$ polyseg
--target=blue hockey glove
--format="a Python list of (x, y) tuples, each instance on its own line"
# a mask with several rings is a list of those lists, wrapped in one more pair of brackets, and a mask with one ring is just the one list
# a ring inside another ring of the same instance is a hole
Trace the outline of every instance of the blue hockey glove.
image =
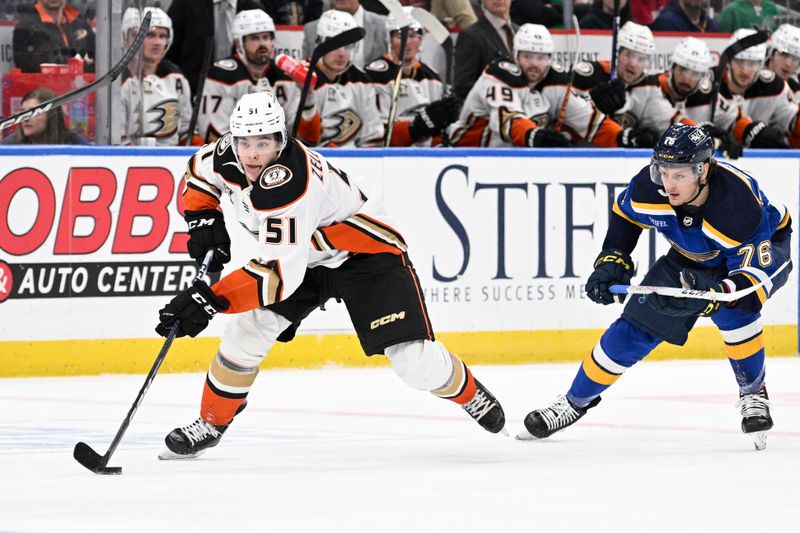
[(609, 290), (609, 286), (615, 284), (629, 284), (633, 274), (633, 263), (629, 255), (619, 250), (602, 250), (594, 262), (594, 271), (587, 280), (586, 285), (587, 296), (594, 302), (604, 305), (608, 305), (616, 302), (623, 303), (626, 298), (626, 294), (612, 294)]

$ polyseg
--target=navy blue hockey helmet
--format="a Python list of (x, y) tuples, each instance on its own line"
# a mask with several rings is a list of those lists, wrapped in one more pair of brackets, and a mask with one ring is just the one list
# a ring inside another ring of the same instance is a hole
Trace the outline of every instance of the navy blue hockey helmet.
[(660, 137), (654, 148), (651, 160), (651, 178), (653, 182), (663, 186), (659, 167), (692, 167), (695, 177), (699, 178), (703, 171), (703, 164), (711, 160), (715, 149), (713, 138), (699, 127), (682, 124), (673, 124)]

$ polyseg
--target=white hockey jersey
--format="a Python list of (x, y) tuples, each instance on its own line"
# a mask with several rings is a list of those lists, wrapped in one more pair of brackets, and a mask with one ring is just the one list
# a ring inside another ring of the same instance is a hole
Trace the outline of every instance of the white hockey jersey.
[(177, 66), (167, 60), (162, 60), (156, 68), (155, 73), (144, 77), (141, 81), (127, 70), (123, 74), (120, 92), (122, 105), (121, 122), (121, 135), (123, 144), (151, 144), (159, 146), (177, 146), (189, 134), (188, 130), (192, 112), (190, 87), (188, 81)]
[(352, 64), (333, 80), (328, 79), (322, 72), (318, 72), (318, 80), (313, 93), (309, 97), (300, 121), (298, 136), (310, 145), (333, 147), (375, 147), (383, 145), (384, 127), (377, 106), (377, 96), (375, 88), (365, 73)]
[(235, 209), (238, 221), (255, 238), (254, 257), (249, 263), (225, 276), (213, 288), (215, 293), (227, 299), (231, 304), (226, 313), (237, 313), (265, 306), (288, 298), (301, 284), (307, 268), (322, 265), (335, 269), (353, 253), (390, 253), (399, 255), (405, 252), (406, 245), (402, 237), (391, 225), (379, 200), (369, 200), (346, 173), (331, 165), (325, 157), (294, 139), (290, 140), (278, 159), (263, 171), (258, 180), (249, 180), (233, 154), (231, 134), (226, 134), (215, 142), (205, 146), (189, 159), (185, 178), (187, 187), (182, 198), (187, 210), (217, 209), (225, 195)]
[(736, 95), (732, 94), (724, 77), (720, 91), (725, 97), (731, 99), (738, 104), (744, 114), (757, 122), (762, 122), (777, 127), (786, 133), (789, 144), (793, 147), (800, 147), (800, 125), (797, 119), (800, 110), (787, 83), (770, 70), (761, 70), (755, 82), (744, 93)]
[[(558, 66), (552, 65), (543, 80), (531, 88), (518, 65), (508, 61), (495, 61), (485, 68), (482, 74), (470, 91), (464, 104), (458, 121), (449, 127), (450, 140), (457, 146), (525, 146), (528, 133), (532, 128), (543, 127), (554, 124), (557, 120), (568, 83), (568, 75)], [(617, 135), (623, 129), (596, 109), (590, 101), (573, 93), (569, 99), (565, 114), (563, 131), (569, 133), (574, 141), (585, 140), (597, 146), (609, 147), (617, 146)]]
[[(393, 126), (391, 146), (431, 146), (430, 138), (424, 138), (414, 142), (409, 132), (409, 127), (415, 116), (417, 111), (434, 101), (440, 100), (443, 96), (444, 88), (441, 79), (430, 67), (418, 61), (409, 76), (404, 73), (401, 79), (397, 99), (397, 117)], [(388, 124), (392, 91), (399, 66), (387, 55), (375, 60), (366, 66), (366, 73), (372, 81), (377, 91), (380, 116), (384, 124)]]
[(273, 59), (267, 66), (261, 78), (254, 80), (238, 54), (218, 61), (210, 68), (203, 90), (203, 95), (198, 114), (197, 131), (204, 142), (213, 142), (229, 130), (229, 118), (237, 100), (245, 94), (270, 90), (274, 94), (286, 113), (286, 125), (291, 129), (300, 95), (300, 89), (296, 83), (276, 66)]

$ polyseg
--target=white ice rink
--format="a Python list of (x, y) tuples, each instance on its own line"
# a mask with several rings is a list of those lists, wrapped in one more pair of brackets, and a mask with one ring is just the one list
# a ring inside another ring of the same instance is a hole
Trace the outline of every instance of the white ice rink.
[[(72, 459), (73, 445), (81, 439), (103, 454), (143, 382), (143, 375), (0, 380), (0, 532), (186, 532), (190, 531), (341, 532), (660, 532), (800, 532), (800, 358), (769, 359), (767, 378), (775, 423), (766, 451), (756, 452), (749, 438), (740, 433), (733, 375), (726, 360), (693, 362), (646, 362), (628, 372), (580, 423), (548, 440), (526, 443), (486, 433), (451, 403), (406, 388), (388, 368), (362, 370), (262, 371), (250, 395), (250, 403), (217, 448), (191, 461), (158, 461), (157, 456), (167, 431), (196, 419), (203, 374), (159, 375), (110, 465), (123, 466), (123, 476), (97, 476)], [(577, 364), (475, 367), (475, 375), (503, 401), (512, 434), (530, 409), (545, 405), (569, 386)]]

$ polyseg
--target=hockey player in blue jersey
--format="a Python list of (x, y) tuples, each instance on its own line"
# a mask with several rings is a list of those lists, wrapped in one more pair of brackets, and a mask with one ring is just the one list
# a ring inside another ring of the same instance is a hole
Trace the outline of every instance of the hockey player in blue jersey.
[(616, 199), (604, 243), (585, 288), (590, 300), (605, 305), (624, 300), (624, 295), (610, 293), (611, 284), (629, 284), (634, 268), (630, 257), (643, 228), (654, 228), (668, 240), (672, 248), (645, 274), (642, 285), (679, 287), (733, 292), (764, 283), (757, 290), (728, 304), (700, 299), (650, 295), (630, 298), (621, 316), (611, 325), (582, 363), (567, 394), (545, 408), (531, 411), (524, 420), (525, 430), (518, 439), (545, 438), (574, 423), (600, 402), (600, 395), (629, 368), (649, 354), (661, 341), (683, 346), (698, 317), (710, 317), (723, 335), (726, 353), (739, 386), (743, 433), (753, 434), (757, 450), (766, 446), (765, 432), (773, 426), (765, 382), (765, 353), (760, 310), (767, 299), (787, 281), (792, 264), (775, 274), (790, 258), (791, 219), (785, 206), (770, 202), (754, 178), (733, 166), (713, 160), (714, 141), (700, 128), (676, 123), (663, 134), (654, 149), (650, 165), (642, 169)]

